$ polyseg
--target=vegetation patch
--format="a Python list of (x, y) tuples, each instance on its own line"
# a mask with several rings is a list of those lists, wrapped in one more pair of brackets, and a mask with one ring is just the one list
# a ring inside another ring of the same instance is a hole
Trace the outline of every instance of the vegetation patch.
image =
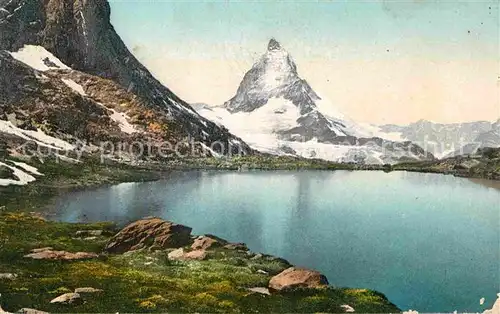
[[(105, 255), (101, 253), (110, 234), (117, 232), (115, 226), (107, 223), (87, 224), (76, 224), (52, 222), (26, 213), (2, 212), (0, 217), (0, 273), (15, 273), (17, 278), (10, 280), (0, 280), (1, 306), (6, 310), (14, 312), (25, 306), (51, 312), (216, 312), (342, 312), (340, 305), (349, 304), (359, 311), (372, 312), (394, 312), (399, 310), (382, 295), (368, 290), (338, 289), (333, 288), (296, 290), (268, 295), (251, 292), (248, 287), (266, 287), (271, 276), (289, 267), (286, 261), (274, 257), (242, 251), (219, 248), (209, 251), (208, 259), (201, 261), (170, 261), (167, 256), (170, 250), (151, 252), (147, 250), (126, 253), (121, 255)], [(33, 249), (50, 246), (55, 249), (73, 252), (94, 252), (102, 255), (99, 259), (81, 261), (47, 260), (35, 260), (22, 257)], [(91, 287), (104, 290), (98, 294), (82, 294), (83, 302), (69, 305), (49, 303), (55, 297), (82, 287)], [(77, 237), (77, 232), (82, 230), (105, 230), (104, 235), (92, 241)]]

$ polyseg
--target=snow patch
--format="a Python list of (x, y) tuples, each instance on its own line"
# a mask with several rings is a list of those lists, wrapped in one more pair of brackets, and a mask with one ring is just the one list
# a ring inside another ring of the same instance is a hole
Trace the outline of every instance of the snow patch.
[(111, 111), (112, 113), (109, 117), (114, 121), (118, 123), (121, 131), (127, 134), (130, 134), (138, 132), (138, 131), (135, 126), (129, 123), (128, 120), (130, 117), (124, 113), (119, 112), (114, 109), (106, 107), (103, 103), (97, 103), (106, 109)]
[(133, 125), (128, 122), (129, 117), (124, 113), (117, 112), (117, 111), (113, 109), (109, 109), (113, 112), (110, 116), (111, 119), (119, 124), (121, 131), (127, 134), (131, 134), (137, 132), (137, 130)]
[(0, 186), (17, 185), (25, 185), (36, 180), (36, 178), (29, 174), (17, 168), (4, 163), (0, 162), (0, 166), (4, 166), (12, 170), (14, 175), (15, 176), (20, 180), (8, 179), (4, 179), (0, 178)]
[(57, 138), (50, 136), (46, 134), (40, 130), (34, 131), (21, 129), (13, 125), (10, 121), (0, 120), (0, 132), (11, 134), (22, 138), (28, 141), (32, 141), (36, 143), (41, 146), (56, 150), (74, 150), (75, 148), (72, 144)]
[(82, 86), (71, 79), (62, 79), (63, 82), (70, 88), (74, 91), (83, 96), (86, 96), (86, 94)]
[(18, 162), (10, 160), (8, 161), (10, 162), (21, 168), (26, 171), (32, 174), (37, 175), (43, 176), (43, 174), (39, 172), (37, 168), (34, 167), (22, 162)]
[(53, 69), (71, 69), (63, 63), (56, 57), (44, 48), (40, 46), (30, 45), (26, 45), (16, 52), (10, 52), (11, 56), (17, 60), (22, 62), (31, 67), (40, 71), (45, 71)]
[(211, 153), (213, 157), (221, 157), (221, 154), (220, 154), (216, 152), (205, 144), (204, 143), (200, 143), (200, 144), (203, 148)]

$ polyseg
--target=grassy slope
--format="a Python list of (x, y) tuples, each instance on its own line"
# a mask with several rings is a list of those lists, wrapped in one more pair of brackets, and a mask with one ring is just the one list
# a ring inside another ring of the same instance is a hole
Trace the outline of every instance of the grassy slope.
[[(210, 252), (210, 259), (205, 261), (177, 262), (169, 261), (166, 257), (166, 252), (139, 252), (131, 254), (105, 256), (96, 260), (72, 262), (66, 261), (34, 261), (23, 257), (30, 249), (48, 246), (63, 250), (100, 252), (108, 236), (103, 236), (93, 240), (74, 239), (77, 230), (103, 229), (113, 233), (113, 226), (105, 223), (84, 225), (49, 222), (25, 213), (0, 213), (0, 273), (15, 273), (20, 276), (14, 280), (0, 280), (1, 306), (8, 311), (16, 311), (23, 307), (30, 307), (53, 312), (145, 312), (149, 311), (196, 312), (343, 312), (339, 305), (349, 304), (359, 312), (395, 312), (399, 310), (378, 293), (362, 289), (333, 289), (302, 290), (269, 296), (249, 293), (245, 287), (266, 286), (270, 277), (257, 272), (258, 268), (275, 274), (289, 266), (281, 260), (272, 258), (250, 259), (248, 253), (222, 249)], [(104, 289), (103, 293), (85, 296), (85, 304), (67, 306), (48, 304), (51, 299), (65, 292), (69, 292), (78, 287), (88, 287)]]

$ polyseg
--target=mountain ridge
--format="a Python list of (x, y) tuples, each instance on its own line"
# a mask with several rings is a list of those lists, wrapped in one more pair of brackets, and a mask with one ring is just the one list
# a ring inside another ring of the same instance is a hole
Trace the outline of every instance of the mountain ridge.
[(208, 143), (220, 141), (228, 143), (232, 141), (241, 143), (240, 153), (254, 153), (246, 144), (222, 128), (197, 114), (190, 106), (152, 76), (148, 70), (133, 56), (115, 31), (110, 21), (110, 6), (106, 0), (85, 1), (81, 0), (70, 1), (54, 0), (47, 1), (37, 0), (28, 1), (16, 0), (0, 0), (0, 7), (3, 13), (0, 17), (0, 50), (17, 51), (26, 45), (36, 45), (44, 47), (72, 69), (115, 81), (127, 91), (135, 94), (149, 106), (165, 112), (170, 118), (179, 122), (181, 132), (197, 141)]

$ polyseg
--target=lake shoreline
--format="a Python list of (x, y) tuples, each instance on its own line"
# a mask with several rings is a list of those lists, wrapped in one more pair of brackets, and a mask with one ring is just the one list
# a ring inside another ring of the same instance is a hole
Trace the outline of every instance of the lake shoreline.
[[(325, 311), (338, 308), (345, 303), (361, 311), (378, 312), (399, 312), (398, 308), (382, 294), (371, 290), (340, 288), (294, 290), (267, 296), (256, 292), (249, 294), (238, 285), (263, 285), (269, 280), (266, 273), (277, 275), (277, 270), (284, 270), (283, 266), (277, 267), (273, 264), (282, 259), (267, 255), (260, 266), (250, 266), (262, 268), (252, 281), (244, 283), (249, 265), (259, 265), (255, 259), (259, 254), (237, 253), (211, 251), (208, 261), (178, 261), (163, 270), (169, 273), (178, 268), (195, 265), (202, 266), (207, 262), (211, 266), (202, 272), (207, 276), (215, 272), (226, 286), (227, 278), (235, 282), (222, 291), (212, 288), (213, 284), (209, 283), (198, 291), (195, 299), (176, 296), (179, 300), (172, 304), (159, 293), (153, 295), (132, 293), (133, 287), (120, 272), (142, 272), (142, 276), (150, 276), (155, 273), (136, 266), (110, 273), (115, 281), (124, 282), (123, 288), (110, 288), (106, 279), (100, 277), (100, 269), (121, 269), (123, 263), (150, 263), (149, 261), (163, 260), (168, 252), (140, 252), (115, 256), (101, 255), (105, 242), (118, 231), (115, 222), (71, 223), (43, 219), (40, 211), (57, 197), (75, 191), (90, 190), (127, 182), (143, 182), (160, 180), (176, 169), (158, 171), (114, 168), (101, 176), (89, 178), (84, 175), (75, 177), (63, 175), (76, 165), (57, 165), (58, 173), (49, 174), (50, 165), (46, 164), (38, 168), (48, 176), (26, 186), (1, 188), (0, 194), (7, 192), (8, 198), (2, 198), (3, 204), (0, 208), (0, 234), (7, 239), (14, 235), (16, 239), (0, 247), (0, 273), (13, 275), (14, 281), (0, 281), (2, 300), (0, 305), (3, 309), (14, 311), (26, 307), (59, 312), (68, 310), (68, 305), (49, 304), (50, 299), (62, 293), (70, 293), (74, 288), (90, 286), (103, 291), (98, 297), (85, 298), (83, 305), (70, 305), (71, 311), (88, 312), (107, 312), (126, 309), (114, 307), (109, 297), (118, 293), (127, 298), (127, 311), (159, 310), (163, 311), (173, 309), (190, 311), (219, 311), (242, 306), (247, 310), (249, 306), (260, 311)], [(100, 255), (97, 269), (93, 260), (78, 262), (88, 273), (67, 273), (66, 268), (77, 262), (27, 261), (23, 255), (42, 247), (51, 247), (62, 252), (83, 252)], [(75, 237), (81, 230), (104, 230), (103, 236), (82, 238)], [(40, 271), (45, 274), (39, 279), (30, 279), (32, 271)], [(221, 297), (230, 291), (239, 295), (226, 301)], [(231, 276), (220, 270), (228, 267), (238, 267)], [(29, 281), (33, 282), (28, 287), (29, 295), (19, 291), (20, 286), (25, 287)], [(92, 168), (93, 174), (100, 173), (107, 167)], [(187, 271), (184, 276), (197, 278), (198, 274)], [(85, 173), (85, 166), (78, 165), (80, 173)], [(159, 282), (155, 289), (159, 289), (165, 283)], [(55, 179), (51, 186), (47, 180), (51, 178)], [(220, 254), (230, 254), (221, 259)], [(183, 171), (194, 171), (184, 167)], [(55, 280), (57, 284), (46, 284)], [(4, 203), (8, 199), (15, 201)], [(178, 293), (184, 293), (183, 287)], [(17, 266), (12, 266), (15, 259)], [(283, 265), (289, 267), (288, 262)]]

